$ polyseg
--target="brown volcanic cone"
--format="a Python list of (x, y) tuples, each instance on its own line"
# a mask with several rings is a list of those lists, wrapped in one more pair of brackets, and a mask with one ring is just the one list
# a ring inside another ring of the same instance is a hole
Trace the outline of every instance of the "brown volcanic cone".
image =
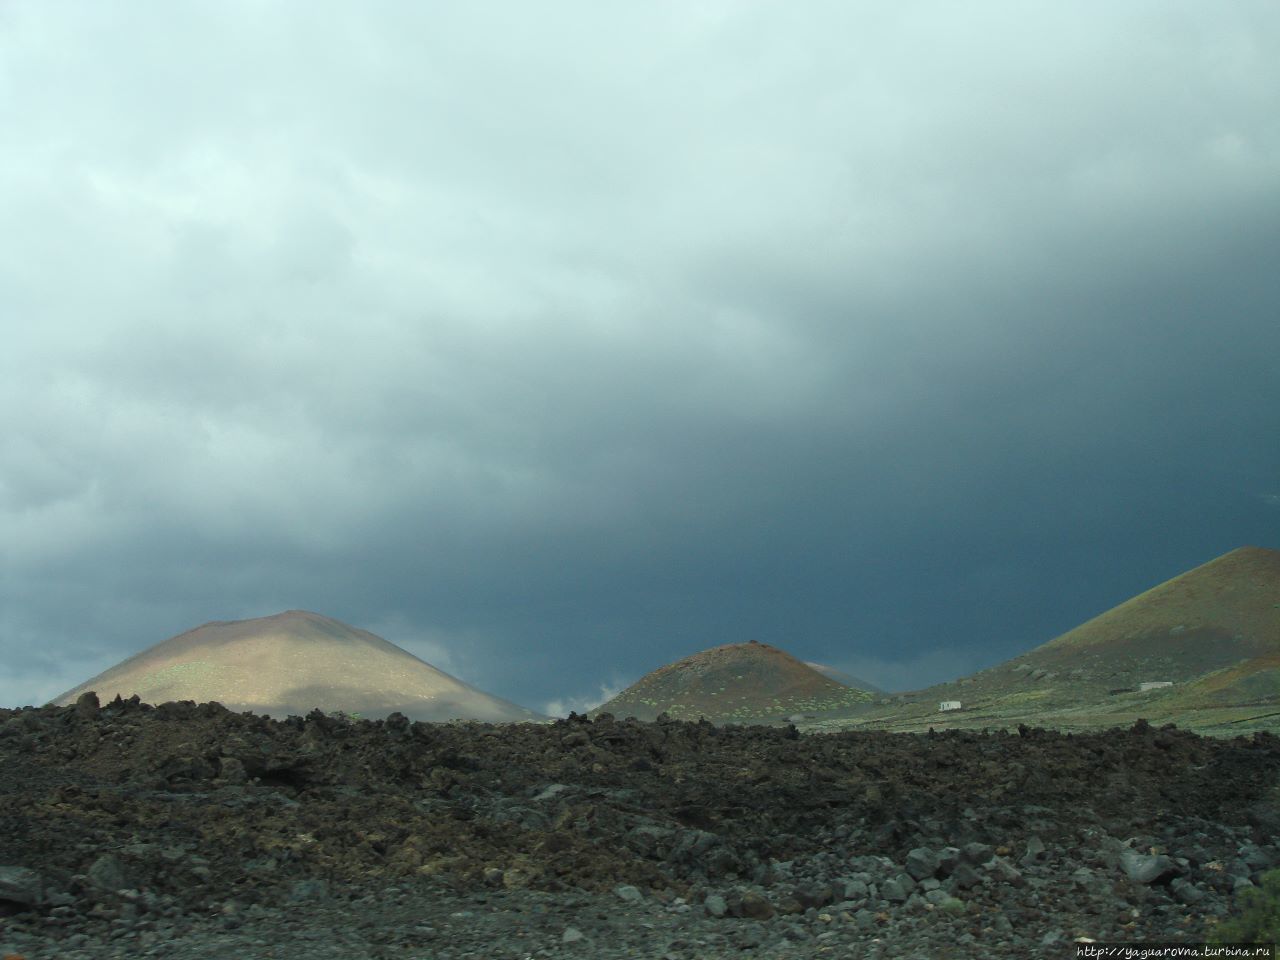
[(522, 721), (543, 719), (538, 714), (468, 686), (378, 636), (315, 613), (290, 611), (267, 617), (240, 621), (215, 621), (152, 646), (60, 696), (54, 702), (61, 705), (72, 703), (83, 691), (96, 691), (101, 700), (138, 695), (142, 701), (156, 704), (173, 700), (220, 701), (226, 708), (281, 717), (306, 714), (316, 707), (325, 712), (342, 711), (373, 719), (398, 711), (413, 720), (475, 719), (489, 721)]
[(693, 719), (703, 717), (714, 722), (742, 722), (758, 720), (778, 720), (795, 713), (848, 709), (872, 698), (866, 690), (854, 689), (830, 679), (780, 649), (754, 642), (724, 645), (704, 651), (655, 670), (601, 706), (595, 712), (651, 720), (664, 712), (674, 718)]

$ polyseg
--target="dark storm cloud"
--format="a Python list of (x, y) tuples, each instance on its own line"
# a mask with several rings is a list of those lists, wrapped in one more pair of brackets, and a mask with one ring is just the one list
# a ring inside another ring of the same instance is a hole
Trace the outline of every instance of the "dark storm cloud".
[(891, 686), (918, 686), (1016, 655), (1166, 577), (1246, 542), (1276, 547), (1279, 323), (1273, 252), (1280, 237), (1280, 83), (1270, 57), (1280, 19), (1269, 5), (1140, 4), (1087, 11), (1054, 6), (909, 4), (870, 14), (835, 5), (724, 4), (419, 7), (155, 7), (127, 25), (95, 6), (24, 4), (3, 8), (0, 214), (11, 227), (0, 238), (0, 643), (12, 673), (0, 683), (3, 702), (49, 697), (143, 646), (204, 621), (308, 607), (374, 630), (468, 680), (528, 705), (579, 705), (661, 663), (715, 643), (757, 637)]

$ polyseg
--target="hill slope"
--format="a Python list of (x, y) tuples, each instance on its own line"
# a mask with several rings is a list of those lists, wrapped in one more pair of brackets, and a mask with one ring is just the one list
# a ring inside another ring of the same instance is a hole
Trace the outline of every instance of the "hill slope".
[(541, 720), (537, 714), (469, 686), (376, 635), (314, 613), (289, 611), (272, 616), (248, 620), (212, 622), (152, 646), (58, 697), (54, 703), (70, 704), (83, 692), (94, 689), (103, 700), (136, 694), (147, 703), (181, 700), (218, 701), (233, 711), (251, 711), (278, 717), (307, 714), (316, 707), (326, 712), (343, 711), (374, 719), (399, 711), (412, 720), (476, 719), (490, 721)]
[(753, 720), (780, 720), (793, 713), (837, 710), (856, 706), (871, 699), (871, 693), (836, 682), (777, 647), (753, 642), (719, 646), (656, 669), (594, 711), (651, 720), (664, 712), (675, 718), (692, 719), (704, 717), (714, 722), (743, 722)]
[[(1183, 724), (1225, 725), (1239, 718), (1280, 709), (1280, 551), (1244, 546), (1149, 589), (1027, 653), (971, 676), (895, 698), (876, 714), (905, 725), (943, 721), (948, 725), (995, 725), (1017, 720), (1081, 727), (1126, 723), (1138, 716)], [(961, 701), (963, 712), (940, 714), (940, 701)]]
[(804, 661), (806, 665), (812, 668), (823, 675), (845, 686), (857, 688), (876, 694), (884, 694), (884, 690), (876, 685), (831, 666), (816, 662)]
[(1280, 551), (1244, 546), (1149, 589), (1022, 656), (996, 667), (992, 672), (1033, 673), (1043, 670), (1114, 689), (1154, 681), (1189, 682), (1210, 672), (1280, 652)]

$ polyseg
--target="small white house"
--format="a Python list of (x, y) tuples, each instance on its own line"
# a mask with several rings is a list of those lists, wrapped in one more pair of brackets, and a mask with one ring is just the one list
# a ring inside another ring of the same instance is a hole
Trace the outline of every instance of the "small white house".
[(1140, 683), (1138, 688), (1140, 692), (1144, 692), (1157, 689), (1170, 687), (1173, 685), (1172, 681), (1151, 681)]
[(948, 700), (950, 701), (940, 701), (938, 710), (943, 712), (948, 711), (960, 710), (962, 706), (961, 701)]

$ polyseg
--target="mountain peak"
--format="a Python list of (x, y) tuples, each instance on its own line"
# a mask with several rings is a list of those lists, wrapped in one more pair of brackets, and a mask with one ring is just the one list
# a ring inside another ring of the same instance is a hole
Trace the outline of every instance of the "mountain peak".
[(291, 610), (248, 620), (210, 622), (148, 648), (58, 697), (55, 703), (71, 703), (83, 692), (94, 689), (102, 699), (136, 695), (150, 704), (172, 700), (219, 701), (230, 709), (277, 716), (304, 715), (317, 708), (326, 712), (343, 711), (373, 718), (399, 712), (413, 720), (474, 719), (492, 721), (538, 720), (537, 714), (470, 686), (376, 635), (311, 611)]
[(601, 706), (596, 711), (651, 720), (663, 712), (676, 718), (695, 719), (701, 717), (720, 722), (781, 719), (793, 713), (847, 708), (872, 698), (869, 692), (850, 688), (825, 676), (788, 653), (772, 645), (753, 641), (715, 646), (655, 670)]

